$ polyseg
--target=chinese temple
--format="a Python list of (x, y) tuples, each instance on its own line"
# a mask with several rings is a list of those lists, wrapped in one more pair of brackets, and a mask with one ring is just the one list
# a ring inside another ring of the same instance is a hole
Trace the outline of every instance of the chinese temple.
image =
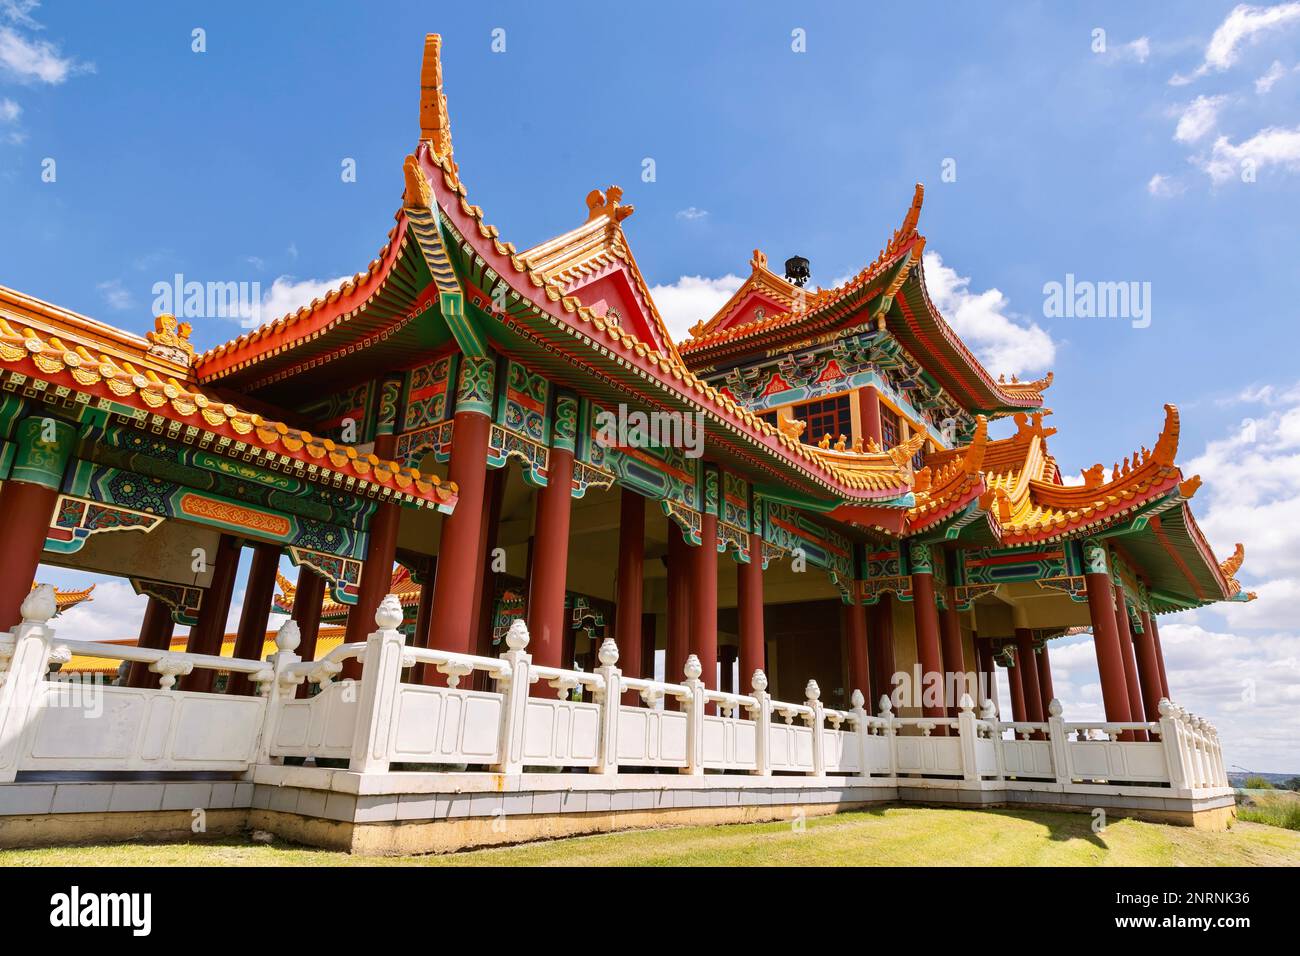
[[(1250, 600), (1236, 579), (1243, 548), (1220, 562), (1199, 530), (1190, 506), (1200, 480), (1178, 469), (1179, 411), (1150, 409), (1150, 447), (1108, 450), (1072, 484), (1049, 450), (1048, 376), (1030, 382), (987, 371), (930, 301), (923, 268), (922, 186), (874, 260), (836, 289), (805, 289), (806, 261), (778, 272), (755, 250), (748, 277), (724, 306), (674, 343), (629, 246), (630, 207), (617, 186), (593, 190), (575, 210), (576, 227), (529, 249), (517, 249), (474, 202), (456, 161), (436, 35), (425, 39), (416, 148), (393, 168), (395, 218), (375, 259), (329, 294), (199, 355), (188, 324), (165, 314), (144, 338), (3, 287), (0, 291), (0, 530), (6, 574), (0, 577), (0, 630), (15, 626), (41, 564), (121, 576), (149, 601), (137, 641), (143, 647), (257, 659), (266, 654), (270, 614), (290, 613), (301, 631), (300, 656), (311, 661), (326, 628), (332, 643), (364, 641), (385, 594), (399, 595), (409, 645), (492, 656), (515, 617), (525, 619), (537, 665), (591, 670), (600, 640), (615, 638), (624, 675), (675, 680), (689, 655), (697, 655), (707, 687), (746, 694), (756, 669), (791, 700), (812, 676), (831, 705), (847, 708), (855, 688), (875, 702), (915, 675), (976, 675), (986, 701), (1002, 669), (1017, 720), (1043, 722), (1053, 694), (1050, 646), (1067, 632), (1092, 634), (1107, 721), (1155, 721), (1170, 690), (1159, 637), (1159, 616), (1220, 601)], [(956, 697), (918, 692), (896, 710), (925, 717), (956, 714)], [(242, 550), (252, 551), (237, 633), (224, 641)], [(650, 421), (698, 430), (699, 444), (651, 436)], [(181, 690), (211, 691), (214, 672), (198, 668), (180, 678)], [(235, 674), (224, 693), (255, 693), (246, 675)], [(157, 677), (137, 665), (122, 679), (140, 687)], [(990, 438), (990, 423), (1007, 418), (1009, 437)], [(296, 581), (278, 577), (284, 557), (296, 568)], [(629, 425), (609, 441), (610, 420)], [(419, 680), (445, 680), (430, 667)]]

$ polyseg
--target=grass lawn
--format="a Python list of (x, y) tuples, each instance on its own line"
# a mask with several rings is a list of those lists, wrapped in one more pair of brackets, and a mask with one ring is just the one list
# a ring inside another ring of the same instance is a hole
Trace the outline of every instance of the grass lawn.
[(1028, 865), (1107, 866), (1300, 865), (1300, 832), (1240, 821), (1228, 832), (1210, 832), (1125, 819), (1114, 820), (1101, 834), (1093, 834), (1089, 815), (1033, 811), (890, 808), (809, 819), (802, 833), (783, 823), (659, 829), (591, 836), (439, 856), (368, 858), (277, 843), (266, 845), (234, 840), (185, 844), (137, 844), (0, 851), (0, 865), (101, 865), (124, 866), (260, 865), (573, 866), (631, 865), (644, 866), (715, 865), (719, 866), (790, 865)]

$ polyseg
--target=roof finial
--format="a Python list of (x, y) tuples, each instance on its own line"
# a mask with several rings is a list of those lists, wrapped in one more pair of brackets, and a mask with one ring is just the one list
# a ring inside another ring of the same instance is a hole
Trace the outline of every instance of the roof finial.
[(630, 205), (624, 206), (619, 203), (624, 192), (618, 185), (611, 185), (603, 192), (597, 188), (593, 190), (586, 196), (586, 203), (589, 211), (587, 221), (590, 222), (603, 215), (608, 217), (616, 223), (625, 219), (634, 212), (634, 207)]
[(756, 248), (753, 252), (750, 262), (751, 267), (753, 271), (757, 271), (761, 269), (766, 269), (768, 264), (768, 259), (765, 253)]
[(435, 159), (452, 162), (452, 144), (446, 98), (442, 90), (442, 73), (440, 59), (441, 36), (437, 34), (426, 34), (421, 74), (421, 92), (420, 111), (421, 139), (428, 141)]

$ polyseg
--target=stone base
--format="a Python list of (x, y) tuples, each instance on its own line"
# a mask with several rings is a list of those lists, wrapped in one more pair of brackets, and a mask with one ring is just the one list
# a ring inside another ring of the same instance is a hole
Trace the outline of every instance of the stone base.
[(641, 828), (783, 821), (868, 807), (900, 804), (980, 808), (1015, 807), (1108, 814), (1208, 829), (1225, 829), (1236, 815), (1232, 791), (1173, 792), (1149, 787), (1062, 785), (1056, 783), (842, 777), (811, 778), (720, 775), (527, 773), (509, 776), (487, 773), (411, 773), (363, 774), (315, 767), (262, 766), (246, 781), (61, 780), (0, 785), (0, 848), (138, 840), (185, 841), (261, 829), (296, 843), (367, 855), (421, 854)]

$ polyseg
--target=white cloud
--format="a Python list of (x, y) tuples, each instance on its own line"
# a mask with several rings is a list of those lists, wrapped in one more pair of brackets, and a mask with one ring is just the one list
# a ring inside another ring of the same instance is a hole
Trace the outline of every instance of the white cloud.
[(1216, 139), (1208, 156), (1194, 157), (1192, 161), (1211, 177), (1215, 183), (1223, 183), (1241, 175), (1248, 169), (1256, 173), (1268, 167), (1277, 167), (1289, 172), (1300, 172), (1300, 128), (1267, 127), (1239, 144), (1234, 144), (1224, 135)]
[(1289, 2), (1271, 6), (1256, 6), (1241, 4), (1234, 8), (1213, 34), (1206, 48), (1204, 61), (1193, 75), (1202, 76), (1210, 71), (1223, 72), (1238, 62), (1243, 44), (1256, 42), (1265, 34), (1296, 22), (1300, 22), (1300, 2)]
[(1020, 374), (1042, 372), (1055, 358), (1055, 344), (1049, 334), (1036, 324), (1010, 312), (1008, 301), (1002, 292), (995, 288), (976, 293), (970, 291), (971, 280), (945, 265), (937, 252), (926, 250), (923, 261), (928, 291), (936, 307), (963, 340), (971, 347), (982, 363), (995, 373)]
[(295, 280), (293, 276), (281, 275), (274, 280), (270, 289), (264, 293), (258, 306), (258, 314), (254, 315), (250, 307), (242, 304), (238, 317), (245, 326), (252, 327), (272, 321), (291, 313), (339, 287), (351, 277), (345, 276), (324, 280), (311, 279)]
[(1186, 188), (1184, 184), (1176, 180), (1172, 180), (1164, 174), (1158, 173), (1152, 176), (1147, 185), (1147, 192), (1155, 198), (1172, 198), (1184, 193)]
[[(136, 638), (138, 634), (148, 599), (135, 593), (129, 584), (111, 580), (95, 580), (96, 587), (90, 599), (59, 615), (53, 622), (58, 638), (87, 641), (111, 641)], [(43, 567), (38, 574), (38, 580), (47, 581), (50, 576)], [(55, 585), (61, 589), (69, 587), (60, 581)], [(84, 587), (85, 582), (70, 586)]]
[(1134, 61), (1138, 63), (1145, 63), (1150, 56), (1151, 46), (1149, 38), (1144, 35), (1132, 41), (1117, 45), (1110, 45), (1104, 55), (1104, 59), (1109, 62)]
[(1203, 95), (1198, 97), (1181, 110), (1173, 138), (1179, 142), (1190, 143), (1199, 140), (1213, 130), (1216, 124), (1219, 111), (1228, 98), (1224, 96), (1208, 97)]
[(9, 27), (0, 27), (0, 68), (21, 82), (32, 83), (60, 84), (73, 75), (94, 70), (93, 64), (80, 62), (74, 58), (63, 56), (55, 45), (47, 41), (27, 39)]
[(20, 116), (22, 112), (21, 106), (16, 102), (8, 98), (0, 99), (0, 122), (15, 122)]
[(743, 280), (732, 273), (718, 278), (698, 276), (682, 276), (674, 283), (651, 287), (651, 295), (674, 341), (681, 341), (688, 337), (688, 329), (699, 321), (711, 318), (741, 285)]
[(133, 307), (134, 299), (129, 290), (124, 287), (120, 279), (113, 279), (98, 283), (97, 287), (109, 308), (119, 311), (124, 311)]
[(38, 30), (43, 28), (29, 14), (40, 5), (38, 0), (0, 0), (0, 13), (9, 21), (28, 28)]
[(695, 221), (704, 219), (709, 215), (708, 211), (691, 206), (676, 212), (676, 218), (688, 221)]
[(1267, 71), (1255, 80), (1254, 86), (1257, 93), (1261, 95), (1270, 92), (1274, 85), (1290, 71), (1278, 60), (1274, 60)]

